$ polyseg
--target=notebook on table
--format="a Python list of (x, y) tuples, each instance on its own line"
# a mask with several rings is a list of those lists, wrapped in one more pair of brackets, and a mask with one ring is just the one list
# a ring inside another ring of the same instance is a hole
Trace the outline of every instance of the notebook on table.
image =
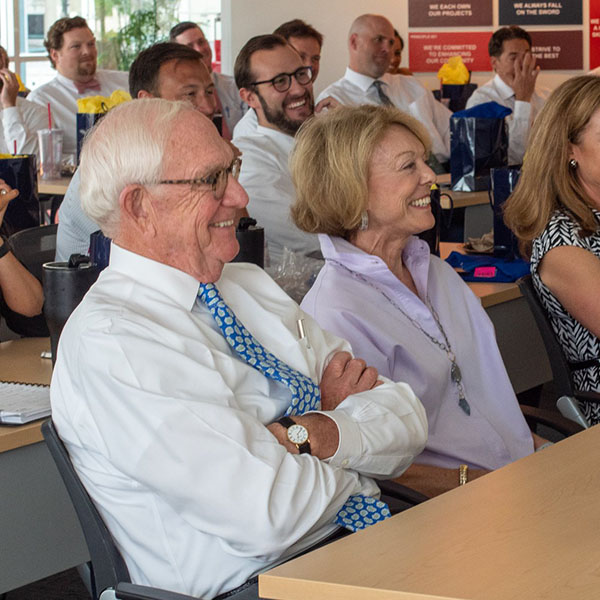
[(51, 413), (50, 402), (50, 388), (46, 385), (41, 385), (5, 382), (0, 382), (0, 424), (9, 425), (19, 425), (49, 416)]

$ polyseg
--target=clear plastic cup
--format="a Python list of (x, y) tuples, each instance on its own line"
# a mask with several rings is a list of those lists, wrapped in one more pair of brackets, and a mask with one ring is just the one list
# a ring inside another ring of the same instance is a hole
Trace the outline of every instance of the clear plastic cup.
[(63, 131), (59, 129), (44, 129), (38, 130), (39, 160), (39, 171), (41, 179), (60, 179), (60, 168), (62, 156), (63, 136)]

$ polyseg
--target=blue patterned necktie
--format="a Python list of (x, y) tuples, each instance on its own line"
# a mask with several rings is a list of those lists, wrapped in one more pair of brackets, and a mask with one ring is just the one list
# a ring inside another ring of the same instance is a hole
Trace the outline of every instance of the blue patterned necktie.
[[(320, 409), (320, 388), (311, 379), (283, 362), (262, 346), (244, 326), (225, 302), (214, 284), (200, 284), (198, 298), (206, 305), (226, 340), (237, 355), (266, 377), (282, 383), (288, 387), (292, 396), (292, 401), (285, 414), (289, 416)], [(377, 499), (359, 494), (349, 497), (345, 504), (336, 516), (335, 523), (352, 531), (357, 531), (391, 516), (389, 509), (385, 503)]]

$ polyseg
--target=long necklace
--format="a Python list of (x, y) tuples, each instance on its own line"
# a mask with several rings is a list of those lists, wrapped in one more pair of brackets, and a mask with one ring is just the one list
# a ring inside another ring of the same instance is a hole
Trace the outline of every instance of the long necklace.
[(393, 306), (401, 313), (405, 316), (408, 321), (428, 339), (435, 345), (444, 351), (451, 364), (450, 373), (451, 380), (456, 386), (458, 390), (458, 404), (465, 414), (469, 416), (471, 411), (470, 406), (465, 396), (461, 370), (456, 360), (456, 356), (453, 351), (448, 337), (443, 327), (440, 319), (428, 295), (426, 295), (426, 304), (430, 311), (444, 339), (443, 343), (431, 335), (399, 305), (391, 297), (361, 274), (353, 271), (343, 264), (337, 261), (329, 259), (332, 262), (338, 265), (347, 271), (353, 276), (377, 291)]

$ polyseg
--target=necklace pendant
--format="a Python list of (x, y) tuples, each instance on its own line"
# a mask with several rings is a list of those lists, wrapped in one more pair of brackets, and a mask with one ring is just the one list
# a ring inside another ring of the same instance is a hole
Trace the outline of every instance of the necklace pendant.
[(451, 378), (453, 382), (459, 384), (462, 380), (462, 374), (460, 369), (457, 363), (456, 362), (452, 362), (451, 371)]
[(461, 394), (459, 398), (459, 403), (458, 401), (459, 406), (467, 416), (470, 416), (471, 409), (469, 404), (465, 397)]

